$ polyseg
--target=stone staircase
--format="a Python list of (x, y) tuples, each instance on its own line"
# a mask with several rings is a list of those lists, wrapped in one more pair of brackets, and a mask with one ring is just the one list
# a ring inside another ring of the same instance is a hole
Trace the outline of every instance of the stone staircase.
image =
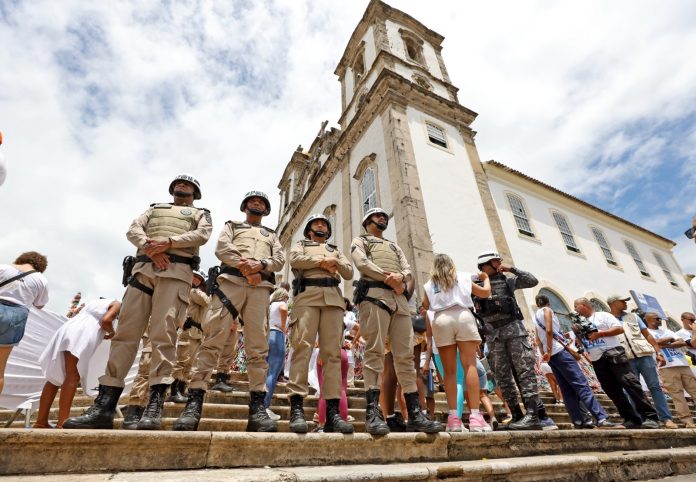
[[(466, 433), (429, 435), (406, 433), (377, 438), (364, 433), (364, 389), (361, 382), (348, 389), (350, 415), (355, 419), (356, 434), (347, 436), (336, 434), (245, 434), (248, 398), (248, 383), (243, 375), (237, 374), (232, 382), (236, 389), (233, 393), (208, 392), (198, 433), (167, 431), (183, 409), (183, 404), (166, 403), (164, 432), (120, 431), (25, 430), (23, 420), (15, 420), (8, 429), (0, 429), (0, 474), (71, 474), (69, 480), (112, 480), (136, 480), (141, 477), (183, 480), (192, 477), (202, 480), (356, 480), (501, 480), (630, 480), (696, 473), (696, 430), (574, 430), (563, 405), (551, 405), (550, 393), (541, 394), (547, 410), (561, 430), (544, 432), (470, 434)], [(273, 397), (272, 410), (282, 416), (278, 426), (281, 432), (288, 432), (289, 399), (285, 385), (279, 384)], [(437, 393), (435, 417), (444, 422), (448, 411), (444, 393)], [(71, 411), (77, 416), (92, 401), (79, 391)], [(316, 410), (317, 397), (306, 398), (305, 409), (307, 419), (311, 420)], [(620, 421), (609, 399), (599, 394), (600, 401), (616, 421)], [(0, 427), (15, 413), (0, 410)], [(492, 398), (497, 413), (502, 405), (496, 397)], [(52, 420), (56, 414), (56, 405), (52, 410)], [(159, 475), (147, 471), (154, 471), (166, 471)], [(128, 401), (123, 397), (120, 406)]]

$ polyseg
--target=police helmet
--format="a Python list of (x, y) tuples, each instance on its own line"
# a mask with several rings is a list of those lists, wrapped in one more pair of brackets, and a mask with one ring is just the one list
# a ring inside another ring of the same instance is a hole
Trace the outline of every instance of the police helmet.
[(194, 187), (194, 199), (197, 200), (201, 199), (201, 193), (200, 184), (198, 180), (188, 174), (180, 174), (174, 178), (169, 187), (169, 193), (173, 196), (174, 187), (176, 183), (180, 181), (184, 181), (190, 184)]
[(376, 214), (384, 214), (387, 220), (388, 223), (389, 219), (389, 216), (386, 211), (385, 211), (381, 208), (377, 207), (371, 209), (367, 211), (363, 218), (362, 223), (363, 228), (366, 228), (366, 225), (368, 221), (371, 217), (372, 216)]
[(478, 268), (481, 269), (481, 266), (495, 259), (502, 260), (502, 258), (498, 252), (493, 250), (489, 250), (482, 253), (478, 256)]
[(263, 192), (259, 191), (249, 191), (245, 196), (242, 202), (240, 207), (240, 211), (245, 212), (246, 204), (249, 199), (253, 197), (259, 197), (263, 199), (266, 207), (266, 209), (263, 215), (266, 216), (270, 214), (271, 210), (271, 205), (267, 195)]
[(326, 215), (322, 214), (312, 214), (308, 219), (305, 225), (304, 231), (303, 231), (305, 238), (309, 238), (310, 227), (313, 221), (318, 220), (322, 220), (326, 222), (328, 227), (328, 231), (326, 239), (330, 238), (332, 234), (332, 227), (330, 219)]
[(207, 275), (202, 269), (198, 269), (193, 271), (193, 275), (197, 276), (202, 279), (202, 283), (206, 283), (207, 281)]

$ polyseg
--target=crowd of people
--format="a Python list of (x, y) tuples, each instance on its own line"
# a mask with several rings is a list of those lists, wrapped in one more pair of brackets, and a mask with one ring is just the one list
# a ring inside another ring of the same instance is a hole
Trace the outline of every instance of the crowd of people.
[[(347, 386), (357, 371), (354, 349), (361, 347), (361, 371), (366, 395), (365, 431), (376, 436), (399, 430), (432, 433), (443, 431), (556, 430), (540, 397), (536, 368), (539, 356), (557, 401), (563, 403), (576, 429), (679, 428), (669, 409), (665, 392), (674, 400), (677, 420), (689, 429), (695, 427), (684, 392), (696, 397), (696, 381), (685, 354), (696, 353), (693, 312), (682, 314), (683, 329), (675, 333), (662, 327), (658, 313), (627, 313), (628, 296), (608, 296), (609, 312), (596, 311), (589, 299), (577, 298), (574, 330), (564, 333), (546, 295), (536, 296), (535, 335), (530, 338), (514, 291), (538, 285), (534, 274), (506, 264), (494, 249), (478, 255), (476, 273), (459, 271), (448, 254), (435, 254), (428, 283), (419, 288), (399, 244), (384, 238), (390, 217), (380, 207), (369, 210), (361, 221), (365, 233), (353, 239), (349, 254), (327, 242), (332, 236), (332, 221), (322, 213), (310, 216), (303, 228), (304, 237), (291, 248), (288, 261), (293, 274), (293, 286), (276, 283), (275, 275), (287, 262), (277, 233), (261, 224), (272, 208), (267, 196), (258, 190), (247, 193), (239, 206), (246, 219), (226, 222), (214, 251), (221, 264), (206, 273), (200, 269), (199, 247), (209, 240), (213, 227), (210, 212), (193, 204), (202, 197), (199, 182), (189, 175), (179, 175), (168, 186), (174, 202), (154, 204), (133, 221), (126, 235), (138, 252), (124, 260), (124, 299), (100, 299), (81, 304), (76, 296), (67, 321), (48, 343), (39, 361), (46, 377), (35, 428), (49, 428), (49, 411), (60, 387), (57, 428), (72, 429), (112, 428), (126, 376), (141, 349), (138, 373), (127, 402), (122, 429), (161, 430), (164, 401), (186, 404), (172, 427), (179, 432), (198, 429), (207, 389), (232, 392), (229, 369), (242, 335), (249, 383), (248, 432), (275, 432), (280, 417), (270, 409), (278, 380), (286, 373), (290, 405), (289, 428), (297, 434), (310, 431), (303, 408), (315, 375), (319, 398), (318, 421), (323, 432), (351, 433), (355, 430), (348, 412)], [(5, 365), (13, 346), (21, 341), (30, 306), (40, 309), (47, 303), (46, 256), (27, 251), (10, 264), (0, 266), (0, 393)], [(93, 404), (82, 416), (68, 417), (72, 401), (86, 365), (102, 339), (111, 339), (110, 355)], [(614, 424), (595, 396), (582, 364), (588, 363), (623, 420)], [(443, 382), (448, 409), (446, 426), (434, 419), (437, 378)], [(340, 285), (358, 270), (353, 303), (342, 296)], [(499, 422), (490, 399), (493, 392), (503, 401), (508, 416)], [(421, 300), (418, 313), (412, 313), (413, 296)], [(462, 420), (464, 398), (468, 407), (468, 420)], [(642, 390), (641, 375), (651, 396)]]

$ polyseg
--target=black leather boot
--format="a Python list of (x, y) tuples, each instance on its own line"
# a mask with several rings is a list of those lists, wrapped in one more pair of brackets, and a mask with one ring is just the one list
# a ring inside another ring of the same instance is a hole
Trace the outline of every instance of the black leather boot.
[(354, 428), (352, 424), (342, 419), (339, 409), (339, 399), (333, 399), (329, 400), (326, 400), (326, 421), (324, 427), (324, 433), (336, 432), (344, 434), (349, 434), (354, 432)]
[(187, 384), (180, 380), (175, 379), (171, 386), (170, 391), (170, 395), (166, 401), (176, 403), (186, 403), (188, 398), (184, 395), (186, 388)]
[(516, 430), (520, 431), (525, 430), (542, 430), (542, 426), (540, 423), (538, 415), (538, 408), (539, 404), (538, 397), (531, 397), (526, 404), (526, 414), (520, 420), (512, 422), (508, 425), (508, 430)]
[(266, 392), (260, 391), (252, 391), (250, 394), (249, 415), (248, 419), (247, 432), (277, 432), (278, 428), (276, 422), (270, 419), (266, 411), (264, 404), (264, 400)]
[(419, 402), (419, 396), (418, 392), (413, 392), (404, 394), (408, 411), (407, 431), (412, 432), (437, 433), (444, 430), (443, 424), (430, 420), (424, 413), (423, 415)]
[(196, 431), (198, 427), (202, 412), (205, 391), (201, 389), (190, 389), (184, 410), (178, 419), (173, 423), (173, 431)]
[(209, 390), (224, 392), (222, 393), (230, 393), (234, 391), (234, 387), (228, 383), (229, 379), (229, 375), (226, 373), (216, 373), (215, 384)]
[(148, 404), (147, 404), (140, 420), (137, 425), (137, 430), (161, 430), (161, 420), (166, 390), (170, 386), (167, 384), (158, 384), (150, 387), (150, 394)]
[(86, 410), (82, 416), (68, 418), (63, 425), (63, 429), (113, 429), (113, 423), (118, 400), (123, 390), (123, 387), (114, 387), (99, 384), (98, 395), (95, 400), (93, 405)]
[(407, 430), (406, 423), (401, 413), (399, 412), (395, 412), (394, 416), (390, 416), (386, 417), (386, 422), (391, 432), (406, 432)]
[(308, 424), (306, 423), (303, 405), (303, 399), (301, 395), (292, 395), (290, 398), (291, 405), (289, 426), (291, 431), (295, 433), (308, 433)]
[(385, 435), (390, 432), (389, 428), (385, 421), (382, 411), (379, 405), (380, 391), (379, 389), (368, 389), (366, 392), (366, 399), (367, 403), (366, 408), (366, 415), (365, 428), (366, 432), (375, 435)]
[(137, 429), (137, 425), (144, 411), (145, 407), (140, 406), (136, 405), (128, 405), (125, 410), (124, 418), (120, 429), (129, 430), (133, 430)]

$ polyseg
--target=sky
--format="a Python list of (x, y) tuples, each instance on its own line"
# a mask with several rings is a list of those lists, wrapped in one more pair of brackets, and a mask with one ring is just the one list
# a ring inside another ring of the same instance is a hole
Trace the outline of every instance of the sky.
[[(278, 181), (296, 146), (309, 147), (323, 120), (335, 127), (341, 114), (340, 85), (334, 71), (351, 34), (368, 4), (367, 0), (165, 1), (100, 2), (0, 0), (0, 130), (5, 138), (0, 150), (8, 165), (8, 177), (0, 192), (5, 230), (0, 238), (0, 262), (8, 262), (24, 250), (38, 250), (49, 257), (50, 310), (65, 312), (75, 291), (87, 297), (121, 297), (121, 260), (135, 250), (124, 237), (131, 221), (152, 203), (171, 201), (166, 189), (173, 177), (186, 171), (201, 182), (203, 197), (197, 204), (211, 210), (215, 228), (210, 242), (202, 249), (203, 265), (213, 265), (215, 241), (226, 219), (240, 219), (239, 204), (246, 191), (263, 190), (270, 195), (274, 209), (267, 223), (271, 228), (277, 223)], [(675, 256), (685, 272), (696, 273), (696, 246), (682, 235), (696, 210), (696, 3), (685, 0), (548, 1), (391, 0), (387, 2), (444, 36), (443, 57), (462, 104), (480, 114), (473, 124), (480, 158), (496, 160), (676, 241)]]

